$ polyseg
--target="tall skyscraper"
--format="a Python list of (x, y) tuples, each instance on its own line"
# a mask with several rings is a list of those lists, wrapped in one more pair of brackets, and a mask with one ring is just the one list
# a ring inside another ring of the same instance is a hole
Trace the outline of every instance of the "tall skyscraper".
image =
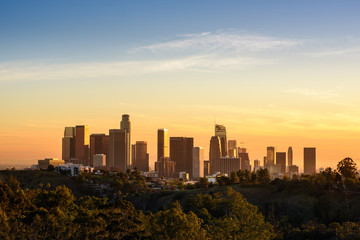
[(110, 129), (109, 132), (109, 150), (107, 160), (107, 167), (109, 168), (113, 168), (122, 171), (126, 171), (127, 167), (125, 155), (125, 147), (126, 131), (119, 129)]
[(120, 124), (120, 129), (124, 131), (125, 137), (125, 155), (126, 169), (132, 167), (131, 148), (131, 124), (129, 120), (129, 116), (128, 114), (124, 114), (123, 116), (122, 114), (122, 120)]
[(90, 164), (89, 159), (89, 154), (90, 156), (89, 149), (89, 127), (85, 125), (80, 125), (82, 126), (76, 126), (75, 129), (75, 158), (79, 160), (81, 164), (85, 165), (89, 165)]
[(291, 145), (288, 149), (288, 165), (289, 167), (293, 165), (293, 151)]
[(210, 163), (210, 174), (213, 174), (217, 172), (220, 172), (220, 159), (222, 156), (221, 140), (220, 139), (218, 136), (213, 136), (210, 141), (209, 159)]
[(104, 134), (91, 134), (90, 137), (90, 166), (93, 166), (94, 162), (94, 155), (97, 154), (103, 154), (107, 156), (108, 156), (109, 146), (109, 136)]
[(194, 178), (197, 178), (204, 177), (204, 149), (201, 147), (194, 147), (193, 150), (193, 162), (192, 166), (193, 170), (192, 174)]
[(236, 140), (229, 140), (228, 143), (228, 156), (233, 157), (237, 157), (237, 144)]
[(244, 171), (246, 170), (251, 171), (250, 161), (249, 156), (246, 150), (246, 148), (239, 148), (239, 151), (238, 156), (240, 159), (240, 169)]
[(304, 148), (304, 173), (307, 174), (315, 174), (316, 172), (316, 148)]
[(157, 154), (157, 159), (159, 162), (161, 158), (164, 157), (169, 157), (169, 147), (168, 130), (166, 129), (158, 129), (158, 137)]
[(70, 162), (70, 159), (74, 159), (75, 157), (75, 127), (65, 127), (64, 133), (64, 137), (62, 139), (62, 158), (66, 163)]
[(256, 168), (260, 167), (260, 160), (256, 159), (255, 161), (254, 159), (254, 171), (255, 169)]
[(135, 148), (135, 160), (133, 164), (133, 167), (136, 167), (139, 171), (148, 172), (149, 170), (149, 155), (147, 151), (147, 142), (145, 141), (136, 141)]
[(266, 164), (263, 166), (266, 167), (267, 165), (274, 164), (275, 164), (275, 147), (269, 146), (271, 147), (267, 147), (267, 149)]
[(221, 156), (223, 157), (227, 156), (227, 144), (226, 129), (224, 125), (217, 125), (216, 123), (215, 128), (215, 136), (218, 136), (220, 138), (221, 142)]
[(170, 159), (176, 163), (175, 168), (175, 172), (179, 173), (180, 172), (184, 172), (189, 173), (190, 176), (192, 176), (192, 168), (193, 146), (193, 138), (181, 137), (171, 137), (170, 140)]
[(282, 172), (286, 172), (286, 152), (276, 152), (276, 164), (280, 165), (280, 171)]

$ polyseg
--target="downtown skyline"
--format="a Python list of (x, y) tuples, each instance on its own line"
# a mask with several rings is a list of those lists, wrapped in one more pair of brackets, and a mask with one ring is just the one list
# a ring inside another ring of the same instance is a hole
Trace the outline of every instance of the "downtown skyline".
[(303, 147), (317, 147), (317, 167), (335, 167), (338, 161), (348, 156), (360, 163), (359, 137), (360, 133), (360, 100), (357, 93), (359, 88), (360, 32), (358, 27), (360, 3), (351, 0), (345, 4), (338, 1), (269, 2), (265, 1), (244, 2), (232, 1), (225, 3), (214, 1), (181, 2), (171, 3), (165, 1), (131, 2), (110, 1), (106, 4), (97, 1), (61, 2), (40, 1), (36, 4), (23, 1), (2, 1), (0, 8), (1, 35), (0, 44), (0, 166), (24, 165), (29, 167), (34, 161), (47, 157), (61, 157), (61, 141), (64, 126), (88, 125), (90, 133), (107, 133), (108, 129), (117, 128), (123, 112), (132, 116), (132, 143), (147, 140), (151, 166), (156, 159), (157, 151), (156, 140), (158, 128), (167, 128), (169, 137), (194, 137), (194, 146), (203, 146), (206, 160), (215, 121), (227, 127), (227, 140), (235, 140), (248, 150), (251, 160), (258, 159), (262, 162), (267, 146), (275, 146), (279, 152), (286, 152), (291, 145), (293, 149), (293, 161), (302, 171)]

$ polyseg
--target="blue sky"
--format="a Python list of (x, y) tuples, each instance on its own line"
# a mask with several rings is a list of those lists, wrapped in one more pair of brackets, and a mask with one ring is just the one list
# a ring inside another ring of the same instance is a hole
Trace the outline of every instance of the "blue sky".
[(171, 39), (180, 34), (211, 32), (224, 29), (236, 29), (250, 34), (254, 33), (269, 36), (312, 40), (317, 39), (340, 39), (348, 37), (357, 37), (358, 29), (360, 3), (355, 1), (212, 1), (205, 1), (36, 1), (2, 1), (0, 5), (1, 53), (0, 60), (4, 61), (24, 59), (54, 59), (72, 61), (86, 61), (90, 59), (118, 59), (123, 57), (127, 49)]

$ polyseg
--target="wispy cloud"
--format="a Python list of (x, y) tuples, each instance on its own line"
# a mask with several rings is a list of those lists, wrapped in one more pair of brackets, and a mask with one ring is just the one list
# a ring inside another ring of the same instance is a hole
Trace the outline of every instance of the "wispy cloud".
[(237, 51), (260, 51), (287, 48), (297, 46), (302, 44), (302, 41), (290, 39), (284, 39), (265, 36), (242, 34), (235, 31), (220, 31), (216, 32), (205, 32), (201, 33), (180, 35), (178, 39), (173, 40), (140, 47), (136, 48), (136, 50), (152, 50), (150, 51), (169, 50), (202, 49), (208, 51), (229, 49)]
[(254, 58), (230, 57), (219, 58), (213, 55), (202, 55), (200, 56), (193, 56), (173, 59), (159, 60), (137, 61), (102, 62), (78, 63), (57, 64), (37, 63), (12, 63), (0, 64), (0, 81), (29, 80), (43, 80), (72, 79), (85, 78), (90, 79), (102, 77), (107, 77), (130, 76), (145, 74), (152, 74), (168, 72), (200, 71), (205, 72), (221, 71), (238, 69), (243, 69), (251, 65), (268, 64), (272, 62)]
[(360, 48), (356, 47), (357, 48), (349, 48), (341, 49), (331, 50), (316, 52), (309, 53), (307, 54), (313, 57), (317, 57), (319, 58), (323, 57), (340, 56), (349, 54), (360, 53)]
[(316, 98), (321, 99), (328, 99), (333, 98), (338, 96), (339, 95), (330, 90), (319, 90), (303, 88), (293, 88), (291, 89), (287, 89), (282, 92), (287, 93), (301, 95), (308, 97)]

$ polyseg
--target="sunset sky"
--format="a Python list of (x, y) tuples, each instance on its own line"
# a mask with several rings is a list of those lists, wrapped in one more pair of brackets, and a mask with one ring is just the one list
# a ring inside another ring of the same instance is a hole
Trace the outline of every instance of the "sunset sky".
[(264, 158), (267, 146), (275, 146), (278, 151), (286, 151), (289, 146), (293, 147), (295, 164), (303, 168), (303, 147), (317, 147), (317, 167), (335, 167), (338, 161), (349, 156), (360, 166), (360, 1), (284, 1), (255, 0), (251, 1), (94, 1), (31, 1), (3, 0), (0, 4), (0, 167), (35, 164), (37, 160), (47, 157), (61, 157), (61, 140), (65, 126), (88, 125), (91, 133), (108, 133), (108, 129), (119, 128), (122, 114), (130, 114), (133, 142), (142, 140), (147, 141), (152, 166), (156, 158), (157, 128), (167, 128), (170, 136), (194, 137), (195, 145), (204, 147), (207, 160), (210, 139), (214, 132), (214, 122), (226, 125), (229, 140), (235, 139), (248, 149), (251, 160)]

